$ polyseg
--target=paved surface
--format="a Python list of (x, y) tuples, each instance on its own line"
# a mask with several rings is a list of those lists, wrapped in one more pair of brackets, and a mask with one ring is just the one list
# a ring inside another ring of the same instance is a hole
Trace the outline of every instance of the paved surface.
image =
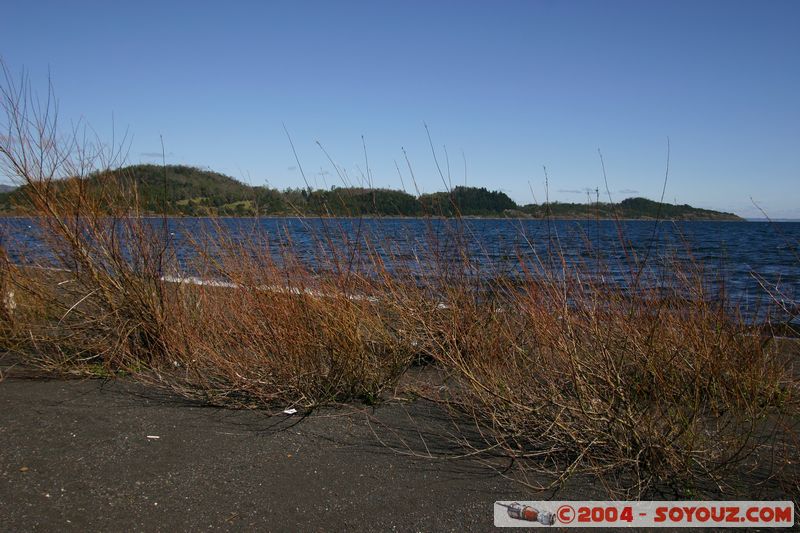
[[(222, 530), (299, 531), (492, 531), (493, 501), (547, 499), (549, 494), (533, 493), (473, 459), (445, 460), (420, 459), (391, 450), (389, 446), (421, 454), (463, 451), (441, 433), (455, 430), (451, 420), (427, 402), (393, 403), (374, 409), (349, 407), (319, 411), (307, 417), (213, 408), (189, 402), (159, 390), (124, 381), (78, 380), (47, 380), (34, 370), (16, 367), (10, 374), (7, 366), (0, 384), (0, 531), (171, 531)], [(791, 499), (797, 495), (781, 486), (742, 477), (744, 499)], [(606, 499), (597, 482), (575, 479), (555, 499)], [(794, 343), (790, 355), (796, 355), (799, 344)]]
[[(288, 531), (482, 531), (492, 529), (492, 506), (495, 499), (527, 499), (521, 487), (475, 462), (419, 460), (393, 452), (379, 443), (373, 429), (384, 438), (398, 442), (392, 423), (405, 428), (403, 437), (411, 443), (418, 434), (402, 406), (383, 407), (377, 412), (387, 426), (369, 424), (365, 414), (346, 410), (334, 410), (305, 418), (203, 407), (131, 383), (7, 378), (0, 385), (0, 529), (7, 531), (47, 530), (166, 531), (206, 529)], [(412, 446), (421, 449), (419, 437)]]

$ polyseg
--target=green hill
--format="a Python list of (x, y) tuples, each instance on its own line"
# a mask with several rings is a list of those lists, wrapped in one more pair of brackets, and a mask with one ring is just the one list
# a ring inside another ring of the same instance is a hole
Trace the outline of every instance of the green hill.
[(519, 211), (535, 218), (543, 218), (549, 216), (554, 218), (569, 219), (592, 218), (608, 219), (612, 218), (631, 219), (699, 220), (716, 220), (739, 221), (744, 220), (732, 213), (696, 208), (689, 205), (662, 204), (645, 198), (638, 197), (626, 199), (616, 204), (602, 202), (585, 204), (552, 202), (548, 204), (531, 204), (521, 207)]
[(452, 216), (459, 214), (466, 216), (494, 216), (503, 215), (506, 211), (517, 209), (516, 203), (504, 193), (497, 191), (489, 191), (485, 188), (481, 188), (457, 186), (450, 192), (440, 192), (429, 194), (424, 194), (419, 197), (419, 201), (426, 212), (435, 213), (445, 216)]
[[(264, 215), (395, 216), (473, 216), (576, 219), (585, 218), (603, 218), (697, 220), (743, 220), (733, 214), (695, 208), (687, 205), (662, 204), (643, 198), (629, 198), (617, 204), (601, 203), (589, 204), (559, 203), (518, 205), (504, 193), (483, 188), (458, 186), (449, 192), (438, 192), (416, 196), (400, 190), (333, 187), (329, 190), (287, 189), (282, 191), (262, 186), (250, 186), (224, 174), (188, 166), (133, 165), (102, 174), (96, 174), (85, 178), (89, 191), (98, 191), (105, 184), (111, 182), (130, 191), (135, 190), (141, 210), (154, 214), (166, 213), (175, 216), (247, 216)], [(25, 214), (26, 190), (24, 186), (10, 191), (0, 192), (0, 214)], [(65, 182), (54, 182), (57, 187)]]

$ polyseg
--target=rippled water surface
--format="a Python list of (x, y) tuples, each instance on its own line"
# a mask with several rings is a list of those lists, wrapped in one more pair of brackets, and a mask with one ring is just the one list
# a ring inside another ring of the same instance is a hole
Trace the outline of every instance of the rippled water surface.
[[(708, 276), (716, 286), (724, 285), (729, 294), (742, 303), (750, 305), (764, 297), (765, 288), (790, 304), (797, 302), (800, 295), (800, 222), (709, 222), (597, 221), (591, 220), (559, 221), (493, 219), (471, 219), (458, 223), (450, 220), (430, 219), (352, 219), (278, 218), (256, 219), (231, 218), (218, 221), (229, 235), (238, 240), (252, 239), (276, 252), (290, 240), (295, 252), (313, 262), (321, 250), (348, 244), (370, 242), (390, 265), (412, 264), (424, 269), (425, 259), (434, 255), (461, 260), (460, 251), (466, 248), (473, 262), (484, 275), (519, 273), (521, 263), (543, 261), (559, 252), (569, 262), (591, 266), (593, 261), (601, 261), (623, 280), (633, 252), (639, 259), (648, 256), (648, 270), (657, 270), (664, 261), (677, 257), (703, 264)], [(46, 261), (47, 251), (37, 234), (36, 223), (28, 218), (0, 219), (4, 242), (13, 260)], [(168, 219), (171, 245), (177, 257), (186, 265), (195, 252), (189, 241), (189, 236), (214, 233), (214, 223), (208, 219)], [(163, 220), (155, 218), (149, 222), (158, 228)]]

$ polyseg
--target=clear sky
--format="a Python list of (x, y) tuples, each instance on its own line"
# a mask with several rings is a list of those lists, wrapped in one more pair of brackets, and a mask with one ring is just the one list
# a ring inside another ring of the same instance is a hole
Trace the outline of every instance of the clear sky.
[(281, 187), (304, 185), (282, 124), (290, 133), (311, 186), (342, 185), (316, 140), (357, 184), (366, 167), (361, 137), (365, 137), (373, 185), (400, 188), (397, 160), (407, 189), (412, 189), (403, 153), (405, 147), (422, 191), (442, 190), (423, 124), (427, 122), (444, 171), (446, 146), (452, 182), (501, 189), (521, 204), (544, 199), (543, 164), (549, 169), (551, 200), (586, 201), (585, 188), (604, 187), (597, 148), (603, 151), (613, 200), (638, 195), (659, 199), (665, 168), (667, 137), (672, 145), (667, 200), (755, 215), (750, 196), (775, 217), (800, 218), (800, 1), (526, 1), (316, 2), (283, 0), (256, 2), (6, 2), (0, 17), (0, 54), (14, 72), (26, 67), (35, 84), (43, 84), (50, 69), (64, 119), (84, 118), (103, 136), (110, 138), (112, 113), (117, 129), (133, 133), (129, 162), (160, 162), (160, 134), (164, 138), (168, 162), (210, 167), (248, 182)]

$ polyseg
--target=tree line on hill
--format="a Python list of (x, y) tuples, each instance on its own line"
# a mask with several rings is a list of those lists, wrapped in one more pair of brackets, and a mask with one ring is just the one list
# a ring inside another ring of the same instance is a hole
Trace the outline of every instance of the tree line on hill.
[[(519, 205), (503, 192), (488, 190), (484, 187), (458, 186), (447, 192), (437, 192), (416, 196), (400, 190), (353, 187), (333, 187), (329, 189), (289, 188), (282, 191), (262, 186), (250, 186), (221, 173), (180, 165), (162, 166), (141, 164), (83, 178), (88, 182), (87, 190), (100, 190), (108, 179), (130, 191), (135, 190), (140, 209), (147, 213), (177, 216), (279, 216), (304, 215), (333, 216), (399, 216), (403, 217), (432, 216), (518, 217), (527, 218), (614, 218), (649, 219), (656, 218), (694, 220), (740, 220), (736, 215), (682, 205), (662, 204), (643, 198), (630, 198), (616, 204), (598, 202), (581, 204), (553, 202), (542, 204)], [(26, 193), (24, 186), (10, 191), (0, 192), (0, 214), (24, 214)]]

